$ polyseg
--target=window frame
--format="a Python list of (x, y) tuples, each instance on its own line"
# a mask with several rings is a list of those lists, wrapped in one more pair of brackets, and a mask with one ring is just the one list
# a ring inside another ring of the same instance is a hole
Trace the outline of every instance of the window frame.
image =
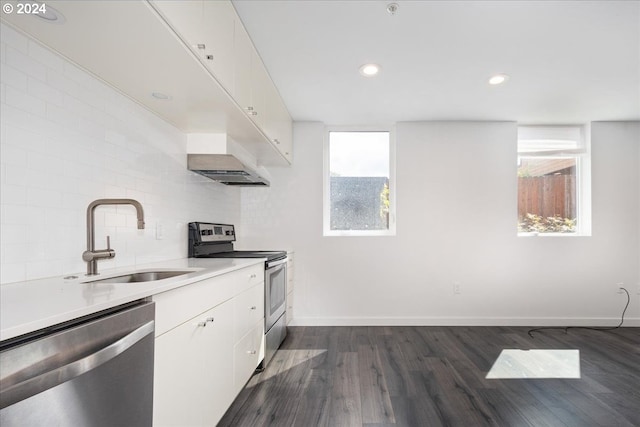
[[(323, 142), (323, 236), (328, 237), (371, 237), (396, 236), (396, 201), (397, 197), (396, 188), (396, 151), (395, 126), (389, 125), (379, 126), (325, 126)], [(331, 202), (330, 198), (331, 194), (330, 187), (330, 132), (389, 132), (389, 227), (385, 230), (331, 230)]]
[[(518, 128), (523, 127), (560, 128), (574, 128), (579, 127), (581, 131), (580, 149), (571, 153), (559, 152), (555, 154), (544, 154), (540, 155), (532, 154), (521, 154), (517, 147), (519, 140), (518, 138), (516, 142), (516, 156), (517, 164), (521, 163), (519, 159), (534, 158), (542, 159), (573, 158), (576, 160), (576, 214), (577, 223), (575, 232), (517, 232), (517, 237), (578, 237), (591, 236), (592, 224), (591, 199), (591, 153), (590, 126), (586, 124), (584, 125), (518, 125)], [(516, 211), (519, 197), (519, 188), (516, 188)], [(519, 219), (516, 214), (516, 231)]]

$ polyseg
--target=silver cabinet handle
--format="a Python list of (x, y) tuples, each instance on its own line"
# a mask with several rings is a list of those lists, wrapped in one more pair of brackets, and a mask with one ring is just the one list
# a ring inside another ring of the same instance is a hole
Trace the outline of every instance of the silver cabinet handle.
[(256, 310), (258, 308), (256, 306), (252, 306), (248, 309), (252, 310)]
[(154, 333), (155, 321), (150, 321), (120, 339), (97, 351), (83, 358), (57, 368), (52, 369), (40, 375), (29, 378), (19, 383), (3, 387), (0, 392), (1, 409), (27, 398), (69, 381), (117, 357), (150, 334)]
[(214, 321), (214, 317), (209, 317), (204, 320), (199, 322), (197, 325), (197, 326), (202, 327), (206, 327), (207, 323), (211, 322), (212, 324)]
[(251, 274), (250, 277), (252, 279), (256, 278), (257, 276), (255, 273), (253, 274)]
[(253, 355), (257, 353), (256, 350), (250, 350), (246, 352), (248, 353), (246, 354)]

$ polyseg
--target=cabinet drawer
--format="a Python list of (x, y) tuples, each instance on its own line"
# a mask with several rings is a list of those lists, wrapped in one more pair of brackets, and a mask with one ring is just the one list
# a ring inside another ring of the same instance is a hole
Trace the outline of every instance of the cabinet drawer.
[(238, 342), (257, 322), (263, 320), (264, 316), (264, 283), (261, 283), (245, 291), (234, 299), (234, 342)]
[(235, 291), (236, 295), (256, 285), (264, 282), (264, 275), (265, 277), (264, 268), (264, 262), (256, 265), (248, 267), (233, 273), (229, 273), (232, 274), (239, 273), (237, 277), (236, 287)]
[(258, 264), (232, 272), (197, 282), (152, 296), (152, 300), (156, 303), (156, 328), (155, 333), (156, 337), (181, 324), (193, 317), (195, 313), (201, 313), (237, 295), (254, 286), (263, 282), (264, 278), (264, 264)]
[(234, 347), (234, 379), (233, 383), (234, 391), (234, 396), (240, 392), (252, 375), (257, 366), (264, 357), (264, 323), (261, 319)]

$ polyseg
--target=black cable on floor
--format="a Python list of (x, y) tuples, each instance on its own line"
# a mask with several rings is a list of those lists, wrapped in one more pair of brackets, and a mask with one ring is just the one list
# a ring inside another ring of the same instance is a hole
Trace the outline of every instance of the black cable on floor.
[(620, 323), (616, 326), (612, 327), (589, 327), (577, 326), (555, 327), (542, 327), (530, 329), (527, 333), (531, 338), (535, 338), (532, 333), (544, 330), (564, 330), (565, 333), (567, 333), (569, 329), (581, 329), (601, 331), (608, 331), (617, 329), (621, 327), (624, 321), (624, 316), (627, 309), (630, 303), (630, 294), (626, 288), (620, 287), (626, 293), (627, 297), (627, 301), (625, 306), (622, 312)]

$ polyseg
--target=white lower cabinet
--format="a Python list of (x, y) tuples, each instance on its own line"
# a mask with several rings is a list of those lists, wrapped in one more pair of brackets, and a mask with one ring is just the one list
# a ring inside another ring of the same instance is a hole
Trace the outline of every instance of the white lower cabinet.
[(230, 392), (233, 388), (233, 354), (229, 349), (233, 347), (233, 303), (228, 301), (186, 322), (172, 330), (156, 338), (155, 349), (154, 404), (154, 426), (215, 426), (235, 397)]
[(234, 396), (240, 392), (264, 356), (264, 321), (260, 321), (234, 346), (233, 369), (233, 388)]
[[(152, 297), (156, 304), (156, 330), (154, 378), (154, 426), (215, 426), (254, 372), (264, 355), (264, 269), (263, 264), (249, 267), (159, 294)], [(210, 308), (202, 311), (208, 300)]]

